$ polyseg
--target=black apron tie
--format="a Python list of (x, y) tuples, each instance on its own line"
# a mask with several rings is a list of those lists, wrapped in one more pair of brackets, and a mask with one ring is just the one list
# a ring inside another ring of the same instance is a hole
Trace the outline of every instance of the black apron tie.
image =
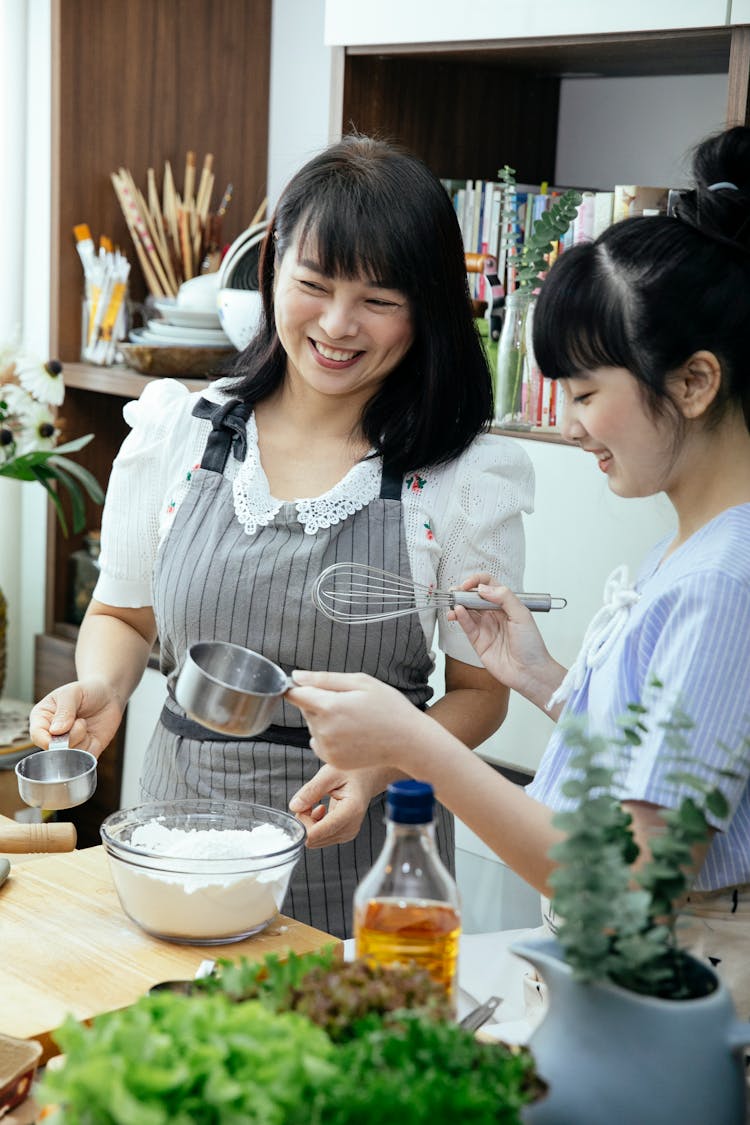
[(192, 411), (194, 417), (212, 421), (212, 431), (209, 436), (201, 463), (201, 468), (223, 474), (230, 450), (233, 450), (235, 459), (243, 463), (247, 453), (247, 422), (252, 410), (252, 405), (235, 398), (223, 404), (212, 403), (201, 397)]

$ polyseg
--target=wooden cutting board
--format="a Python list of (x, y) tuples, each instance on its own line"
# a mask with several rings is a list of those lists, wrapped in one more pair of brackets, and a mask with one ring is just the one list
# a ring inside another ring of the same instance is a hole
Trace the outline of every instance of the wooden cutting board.
[(112, 882), (105, 850), (100, 846), (73, 852), (50, 855), (14, 867), (0, 891), (0, 1032), (41, 1041), (45, 1059), (58, 1051), (50, 1036), (70, 1012), (79, 1020), (132, 1003), (154, 984), (167, 979), (192, 979), (202, 959), (246, 957), (257, 961), (269, 953), (307, 952), (342, 943), (338, 939), (281, 915), (266, 930), (245, 941), (221, 946), (184, 946), (151, 938), (124, 914)]

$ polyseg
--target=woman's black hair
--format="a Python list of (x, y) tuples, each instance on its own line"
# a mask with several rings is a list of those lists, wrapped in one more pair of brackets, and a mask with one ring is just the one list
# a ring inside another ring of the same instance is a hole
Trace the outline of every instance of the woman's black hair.
[(409, 297), (415, 339), (409, 351), (363, 409), (362, 428), (370, 443), (399, 473), (455, 459), (489, 425), (492, 415), (492, 385), (487, 360), (472, 316), (460, 230), (449, 196), (437, 177), (419, 159), (386, 142), (355, 134), (333, 145), (307, 163), (291, 180), (278, 202), (261, 252), (260, 279), (263, 313), (259, 330), (230, 373), (239, 376), (231, 391), (253, 404), (269, 395), (283, 380), (287, 360), (275, 329), (273, 307), (274, 275), (284, 253), (296, 239), (313, 247), (322, 273), (347, 278), (366, 276)]
[(595, 242), (568, 249), (554, 265), (542, 287), (534, 314), (533, 343), (536, 361), (546, 377), (566, 378), (602, 367), (624, 367), (638, 379), (655, 414), (671, 410), (668, 377), (699, 349), (712, 352), (722, 364), (721, 386), (709, 417), (715, 423), (729, 406), (740, 405), (750, 430), (750, 379), (747, 372), (750, 353), (750, 128), (738, 126), (704, 140), (694, 152), (694, 189), (682, 193), (672, 215), (634, 218), (613, 224)]

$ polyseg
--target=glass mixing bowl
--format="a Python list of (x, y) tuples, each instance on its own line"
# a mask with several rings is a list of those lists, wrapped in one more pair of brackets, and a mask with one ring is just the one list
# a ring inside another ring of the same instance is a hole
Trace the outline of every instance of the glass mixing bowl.
[(264, 929), (276, 915), (285, 896), (293, 869), (300, 858), (306, 837), (305, 827), (292, 814), (252, 803), (193, 799), (149, 803), (112, 813), (101, 825), (101, 838), (109, 860), (112, 877), (124, 912), (145, 931), (157, 937), (178, 943), (214, 945), (241, 940)]

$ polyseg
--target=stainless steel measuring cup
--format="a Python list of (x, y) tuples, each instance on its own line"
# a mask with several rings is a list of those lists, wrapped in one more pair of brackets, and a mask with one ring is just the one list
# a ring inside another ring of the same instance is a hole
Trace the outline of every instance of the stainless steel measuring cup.
[(175, 687), (175, 699), (190, 718), (209, 729), (224, 734), (247, 737), (260, 733), (270, 725), (272, 714), (277, 703), (294, 683), (277, 664), (254, 651), (229, 642), (213, 641), (194, 644), (189, 649)]
[(95, 793), (97, 781), (97, 759), (87, 751), (69, 748), (67, 736), (50, 739), (50, 748), (26, 756), (17, 763), (15, 769), (19, 793), (23, 801), (30, 806), (51, 811), (68, 809), (84, 803)]

